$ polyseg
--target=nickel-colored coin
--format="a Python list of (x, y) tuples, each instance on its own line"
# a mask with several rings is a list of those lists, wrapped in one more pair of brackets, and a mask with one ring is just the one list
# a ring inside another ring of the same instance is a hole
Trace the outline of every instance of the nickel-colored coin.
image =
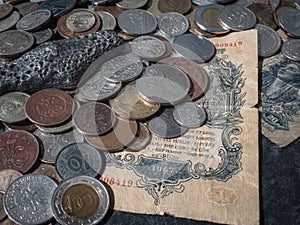
[(114, 112), (110, 107), (103, 103), (93, 102), (89, 103), (87, 103), (79, 107), (75, 112), (73, 118), (74, 123), (77, 128), (81, 133), (89, 135), (101, 135), (108, 132), (108, 131), (112, 129), (116, 121), (116, 117)]
[(290, 7), (289, 7), (282, 10), (278, 13), (278, 20), (281, 27), (287, 32), (292, 36), (296, 38), (300, 38), (300, 23), (299, 25), (300, 17), (300, 10)]
[(6, 214), (4, 210), (3, 203), (3, 195), (4, 194), (0, 193), (0, 221), (4, 219), (6, 216)]
[(125, 9), (135, 9), (140, 8), (144, 6), (148, 3), (148, 0), (121, 0), (116, 3), (117, 6), (122, 8)]
[(26, 119), (27, 118), (25, 113), (24, 108), (26, 102), (30, 96), (28, 94), (20, 92), (11, 92), (0, 96), (0, 120), (4, 122), (11, 123), (15, 123), (20, 122)]
[(111, 13), (103, 11), (94, 11), (100, 16), (102, 23), (101, 31), (102, 30), (114, 30), (116, 26), (117, 22), (116, 24), (116, 20), (115, 18)]
[(114, 127), (113, 131), (101, 136), (85, 136), (86, 141), (90, 144), (96, 148), (100, 150), (104, 150), (109, 152), (113, 152), (123, 150), (125, 146), (130, 146), (130, 145), (135, 138), (137, 133), (137, 122), (133, 120), (129, 120), (121, 118), (118, 118), (115, 126)]
[(36, 30), (42, 27), (50, 21), (52, 15), (50, 10), (37, 10), (33, 12), (26, 15), (19, 20), (16, 25), (16, 28), (19, 30), (31, 31)]
[(19, 171), (25, 173), (33, 166), (37, 159), (39, 154), (39, 145), (35, 137), (31, 134), (25, 131), (17, 130), (11, 130), (0, 134), (0, 150), (1, 148), (0, 155), (1, 155), (0, 160), (0, 170), (5, 169), (11, 169)]
[(43, 164), (41, 164), (31, 173), (34, 174), (41, 174), (47, 176), (51, 178), (58, 183), (62, 182), (61, 181), (61, 180), (56, 171), (54, 166), (47, 164), (41, 163)]
[(88, 224), (92, 225), (97, 224), (101, 221), (106, 214), (108, 210), (110, 203), (109, 195), (107, 190), (103, 184), (98, 180), (91, 177), (83, 176), (79, 176), (66, 180), (59, 184), (53, 195), (52, 200), (52, 208), (55, 219), (62, 225), (72, 224), (73, 225)]
[(2, 3), (4, 4), (0, 4), (0, 20), (6, 17), (12, 12), (13, 8), (13, 6), (11, 4), (7, 3)]
[(294, 61), (296, 61), (300, 62), (300, 39), (294, 39), (284, 42), (281, 48), (281, 53), (282, 51), (283, 55), (290, 59)]
[(257, 19), (257, 23), (265, 25), (270, 27), (274, 29), (278, 26), (277, 25), (273, 15), (274, 13), (274, 12), (273, 8), (269, 5), (261, 3), (255, 3), (247, 7), (255, 14)]
[(179, 0), (181, 1), (175, 0), (159, 0), (158, 5), (158, 9), (159, 7), (160, 12), (164, 13), (171, 12), (177, 12), (183, 14), (187, 13), (191, 8), (192, 6), (191, 0)]
[(46, 176), (38, 174), (30, 174), (19, 177), (15, 180), (8, 188), (4, 196), (4, 208), (6, 213), (10, 219), (19, 224), (26, 225), (33, 225), (42, 224), (48, 221), (52, 218), (53, 214), (51, 207), (51, 199), (57, 185), (52, 179)]
[[(251, 6), (249, 5), (253, 4), (253, 0), (237, 0), (231, 3), (233, 5), (238, 5), (246, 7)], [(271, 1), (273, 0), (268, 0)]]
[(137, 90), (135, 83), (131, 83), (127, 85), (126, 85), (117, 96), (109, 101), (110, 104), (112, 108), (120, 117), (128, 119), (136, 120), (140, 120), (145, 119), (151, 116), (158, 111), (160, 107), (160, 103), (151, 103), (146, 101), (140, 96), (138, 91)]
[(6, 31), (7, 30), (13, 27), (18, 22), (20, 18), (20, 14), (17, 12), (15, 11), (12, 13), (7, 17), (1, 20), (0, 21), (0, 32)]
[(39, 5), (39, 9), (47, 9), (51, 11), (54, 17), (58, 17), (63, 15), (64, 14), (65, 14), (73, 8), (76, 4), (77, 0), (63, 0), (65, 1), (57, 0), (45, 0)]
[(74, 12), (69, 15), (66, 20), (66, 26), (71, 30), (74, 32), (83, 32), (88, 30), (92, 28), (96, 22), (96, 18), (93, 13), (85, 9), (80, 9), (82, 10), (76, 11)]
[(88, 144), (84, 143), (74, 143), (67, 146), (61, 150), (56, 159), (55, 163), (55, 167), (58, 174), (63, 180), (73, 177), (87, 175), (85, 176), (96, 177), (102, 173), (104, 169), (104, 163), (103, 158), (100, 152), (96, 149)]
[(180, 13), (172, 12), (168, 12), (170, 13), (166, 13), (161, 16), (158, 21), (158, 26), (161, 31), (170, 36), (177, 36), (183, 34), (188, 30), (189, 26), (189, 22), (187, 18), (181, 14)]
[(71, 96), (67, 94), (63, 91), (56, 89), (44, 89), (31, 95), (27, 101), (25, 105), (25, 112), (29, 120), (30, 120), (34, 123), (44, 126), (54, 126), (62, 123), (66, 121), (71, 117), (73, 109), (73, 100)]
[(36, 127), (41, 131), (45, 133), (56, 134), (63, 133), (72, 129), (74, 125), (72, 119), (69, 119), (67, 122), (57, 125), (53, 127), (47, 127), (35, 124)]
[(138, 126), (138, 131), (135, 138), (132, 143), (131, 145), (126, 148), (125, 147), (125, 151), (138, 151), (142, 150), (151, 142), (152, 136), (148, 128), (145, 124), (141, 123), (139, 123)]
[(30, 2), (24, 2), (19, 4), (18, 4), (14, 6), (17, 10), (20, 15), (23, 16), (24, 16), (37, 10), (38, 10), (39, 3), (38, 5), (38, 3)]
[(10, 169), (3, 169), (1, 170), (0, 171), (0, 192), (5, 193), (7, 189), (10, 184), (16, 179), (21, 176), (23, 174), (18, 171)]
[(33, 32), (30, 33), (34, 36), (36, 43), (36, 44), (40, 44), (45, 42), (51, 40), (51, 39), (53, 35), (53, 33), (51, 29), (48, 28), (46, 29)]

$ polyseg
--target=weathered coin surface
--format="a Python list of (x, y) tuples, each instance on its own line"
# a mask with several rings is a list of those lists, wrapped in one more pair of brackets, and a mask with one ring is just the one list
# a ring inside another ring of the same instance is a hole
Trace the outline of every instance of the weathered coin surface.
[(46, 24), (50, 21), (52, 15), (51, 11), (47, 10), (37, 10), (33, 12), (26, 15), (19, 20), (16, 25), (16, 28), (19, 30), (31, 31), (36, 30), (40, 28)]
[(121, 13), (125, 11), (125, 9), (123, 9), (115, 5), (103, 5), (99, 4), (101, 5), (96, 5), (94, 9), (95, 12), (99, 11), (103, 11), (107, 12), (111, 14), (116, 18), (118, 18), (119, 17)]
[(92, 28), (96, 22), (96, 19), (93, 13), (86, 9), (82, 9), (72, 13), (67, 17), (66, 22), (66, 26), (71, 30), (75, 32), (83, 32), (88, 30)]
[(51, 11), (54, 17), (58, 17), (66, 13), (72, 9), (76, 4), (77, 0), (63, 0), (65, 1), (57, 0), (45, 0), (47, 1), (43, 1), (39, 6), (39, 9), (47, 9)]
[(135, 9), (140, 8), (144, 6), (148, 3), (148, 0), (121, 0), (116, 3), (117, 6), (122, 8), (125, 9)]
[(187, 18), (181, 14), (180, 13), (172, 12), (168, 12), (170, 13), (166, 13), (161, 16), (158, 21), (158, 26), (161, 31), (168, 35), (173, 36), (177, 36), (183, 34), (188, 30), (189, 26), (189, 22)]
[(57, 186), (57, 184), (50, 178), (46, 176), (38, 174), (29, 174), (20, 177), (13, 181), (12, 183), (8, 188), (4, 196), (4, 208), (6, 213), (10, 219), (19, 224), (26, 225), (33, 225), (42, 224), (48, 221), (53, 217), (53, 213), (51, 207), (51, 202), (52, 196)]
[(291, 7), (287, 7), (279, 12), (278, 15), (278, 20), (281, 27), (292, 36), (298, 38), (300, 38), (300, 10)]
[(187, 13), (191, 8), (192, 6), (191, 0), (179, 0), (181, 1), (175, 0), (159, 0), (158, 4), (158, 8), (162, 13), (173, 12), (177, 12), (183, 14)]
[(61, 224), (98, 224), (103, 218), (106, 214), (108, 210), (110, 204), (110, 200), (108, 192), (104, 185), (100, 181), (95, 179), (91, 177), (83, 176), (79, 176), (66, 180), (59, 184), (53, 195), (52, 204), (51, 204), (55, 219)]
[(1, 20), (0, 21), (0, 32), (6, 31), (7, 30), (11, 28), (16, 25), (16, 24), (19, 20), (20, 18), (20, 14), (17, 12), (15, 11), (12, 13), (7, 17)]
[(53, 33), (51, 29), (47, 28), (47, 29), (32, 32), (30, 33), (34, 36), (36, 43), (36, 44), (40, 44), (45, 42), (51, 40), (51, 39), (53, 35)]
[(36, 129), (36, 125), (32, 123), (32, 122), (27, 119), (24, 119), (26, 120), (16, 123), (9, 123), (3, 122), (6, 128), (7, 126), (8, 130), (22, 130), (30, 132), (34, 131)]
[(300, 61), (300, 39), (291, 39), (293, 40), (289, 40), (285, 42), (284, 42), (281, 48), (281, 53), (282, 51), (283, 55), (290, 59), (294, 61)]
[(0, 96), (0, 120), (4, 122), (11, 123), (16, 123), (24, 120), (27, 118), (25, 113), (24, 108), (26, 102), (30, 96), (28, 94), (20, 92), (11, 92)]
[(130, 145), (126, 148), (125, 147), (125, 151), (138, 151), (142, 150), (151, 142), (152, 136), (148, 128), (145, 124), (141, 123), (139, 123), (138, 126), (138, 131), (135, 138)]
[(100, 16), (102, 23), (101, 30), (114, 30), (117, 24), (116, 21), (115, 17), (110, 13), (109, 12), (101, 11), (94, 11)]
[(23, 175), (21, 172), (15, 170), (9, 169), (3, 169), (1, 170), (0, 171), (0, 192), (6, 192), (6, 191), (8, 187), (14, 180)]
[(256, 15), (257, 21), (258, 24), (262, 24), (270, 27), (274, 29), (276, 29), (277, 25), (273, 15), (274, 15), (274, 11), (272, 7), (270, 5), (261, 3), (255, 3), (247, 7)]
[(0, 155), (1, 155), (0, 162), (0, 170), (5, 169), (11, 169), (19, 171), (25, 173), (33, 166), (37, 159), (39, 154), (39, 145), (35, 137), (31, 134), (25, 131), (17, 130), (10, 130), (12, 131), (7, 131), (1, 134), (0, 135), (0, 150), (1, 148)]
[(60, 177), (58, 175), (56, 171), (54, 166), (52, 165), (47, 164), (43, 163), (42, 163), (31, 173), (34, 174), (41, 174), (49, 177), (58, 183), (60, 183), (62, 181)]
[(1, 4), (0, 5), (0, 20), (6, 17), (11, 13), (13, 9), (13, 5), (12, 5), (8, 3), (3, 3)]
[(0, 221), (2, 221), (6, 216), (6, 214), (4, 210), (3, 203), (3, 195), (4, 194), (0, 193)]
[(63, 180), (73, 177), (87, 175), (85, 176), (96, 177), (102, 173), (104, 169), (104, 163), (103, 158), (100, 152), (96, 149), (90, 145), (85, 143), (74, 143), (67, 146), (61, 150), (56, 159), (55, 163), (55, 167), (58, 174)]
[(28, 14), (33, 12), (34, 11), (38, 10), (39, 3), (38, 5), (38, 3), (30, 2), (25, 2), (15, 5), (14, 6), (18, 12), (21, 16), (24, 16)]
[(73, 127), (74, 126), (73, 121), (74, 120), (70, 119), (66, 122), (52, 127), (51, 126), (47, 127), (35, 124), (36, 127), (41, 131), (47, 133), (53, 134), (57, 134), (65, 132), (71, 130)]

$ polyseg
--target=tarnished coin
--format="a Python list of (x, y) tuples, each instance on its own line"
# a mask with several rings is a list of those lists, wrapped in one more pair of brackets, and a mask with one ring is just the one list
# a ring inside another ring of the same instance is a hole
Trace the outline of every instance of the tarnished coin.
[(281, 39), (279, 35), (276, 31), (269, 27), (261, 24), (256, 24), (255, 29), (257, 29), (258, 37), (258, 55), (264, 57), (269, 57), (277, 53), (281, 46)]
[(93, 102), (89, 103), (87, 103), (79, 107), (75, 112), (73, 118), (74, 123), (77, 128), (81, 133), (89, 135), (101, 135), (108, 132), (108, 131), (112, 129), (116, 121), (116, 117), (114, 112), (110, 107), (103, 103)]
[(285, 42), (284, 42), (281, 48), (281, 53), (282, 51), (283, 55), (290, 59), (294, 61), (296, 61), (300, 62), (300, 39), (291, 39), (293, 40), (289, 40)]
[(51, 11), (54, 17), (57, 17), (61, 16), (66, 13), (70, 11), (76, 4), (77, 0), (63, 0), (65, 1), (57, 0), (45, 0), (39, 5), (39, 9), (47, 9)]
[(20, 14), (17, 12), (15, 11), (12, 13), (7, 17), (1, 20), (0, 21), (0, 32), (6, 31), (7, 30), (11, 28), (16, 25), (16, 24), (19, 20), (20, 18)]
[(3, 221), (1, 221), (1, 225), (19, 225), (8, 218)]
[(34, 174), (41, 174), (47, 176), (51, 178), (58, 183), (62, 182), (61, 181), (61, 179), (58, 175), (56, 171), (54, 166), (47, 164), (42, 163), (31, 173)]
[(40, 44), (45, 42), (51, 40), (51, 39), (53, 35), (53, 33), (51, 29), (48, 28), (46, 29), (33, 32), (30, 33), (34, 36), (36, 43), (36, 44)]
[(103, 11), (94, 11), (100, 16), (102, 23), (101, 30), (114, 30), (116, 26), (116, 20), (115, 18), (111, 13)]
[(11, 92), (0, 96), (0, 120), (4, 122), (11, 123), (16, 123), (24, 120), (27, 118), (25, 113), (24, 108), (26, 102), (30, 96), (28, 94), (20, 92)]
[(158, 9), (159, 7), (160, 12), (164, 13), (171, 12), (177, 12), (183, 14), (187, 13), (191, 8), (192, 6), (191, 0), (179, 0), (181, 1), (175, 0), (159, 0), (158, 5)]
[(19, 171), (25, 173), (33, 166), (37, 159), (39, 154), (39, 145), (35, 137), (31, 134), (25, 131), (17, 130), (10, 130), (12, 131), (7, 131), (1, 134), (0, 135), (0, 146), (1, 152), (0, 150), (1, 155), (0, 160), (0, 170), (5, 169), (11, 169)]
[(270, 5), (261, 3), (255, 3), (247, 7), (256, 15), (257, 21), (258, 24), (262, 24), (270, 27), (274, 29), (278, 26), (277, 25), (273, 15), (274, 14), (274, 10), (273, 9)]
[(88, 30), (92, 28), (96, 22), (96, 18), (93, 13), (86, 9), (82, 9), (69, 14), (66, 20), (66, 26), (71, 30), (75, 32), (83, 32)]
[(193, 60), (197, 62), (204, 62), (210, 60), (215, 54), (215, 48), (212, 42), (206, 38), (199, 35), (188, 33), (189, 34), (185, 34), (175, 37), (175, 38), (173, 42), (173, 46), (176, 52), (180, 55), (186, 58)]
[(34, 37), (29, 33), (25, 31), (17, 30), (8, 30), (1, 33), (0, 34), (0, 57), (15, 57), (27, 51), (33, 46), (34, 42)]
[(114, 152), (119, 151), (124, 149), (124, 147), (128, 146), (132, 143), (136, 136), (137, 132), (137, 122), (133, 120), (129, 120), (121, 118), (118, 118), (113, 130), (113, 131), (101, 136), (89, 136), (85, 135), (85, 138), (87, 142), (96, 148), (100, 150), (104, 150), (110, 152)]
[(37, 10), (38, 10), (39, 3), (38, 5), (38, 3), (30, 2), (25, 2), (18, 4), (14, 6), (18, 12), (21, 16), (24, 16)]
[(4, 4), (0, 4), (0, 20), (6, 17), (12, 12), (13, 8), (13, 6), (11, 4), (7, 3), (2, 3)]
[(290, 7), (289, 7), (282, 10), (278, 13), (278, 20), (281, 27), (293, 37), (300, 38), (300, 10)]
[(85, 224), (98, 224), (103, 218), (106, 214), (108, 210), (110, 203), (109, 195), (107, 190), (103, 184), (98, 180), (91, 177), (83, 176), (79, 176), (66, 180), (59, 184), (53, 195), (52, 200), (52, 208), (55, 218), (59, 223), (63, 225), (70, 224), (74, 225)]
[(135, 9), (140, 8), (144, 6), (148, 3), (148, 0), (121, 0), (116, 3), (117, 6), (122, 8), (125, 9)]
[(0, 192), (5, 193), (8, 187), (14, 180), (23, 175), (21, 172), (15, 170), (9, 169), (4, 169), (0, 170)]
[(51, 207), (51, 199), (57, 185), (52, 179), (44, 175), (36, 174), (30, 174), (19, 177), (15, 180), (8, 188), (4, 196), (4, 208), (6, 213), (10, 219), (19, 224), (26, 225), (33, 225), (42, 224), (48, 221), (53, 217), (53, 213)]
[(102, 173), (104, 169), (104, 162), (103, 157), (99, 151), (93, 147), (88, 144), (84, 143), (74, 143), (69, 145), (62, 149), (62, 151), (58, 155), (55, 162), (55, 168), (59, 176), (64, 180), (73, 177), (80, 176), (84, 176), (84, 175), (92, 177), (96, 177)]
[(138, 91), (137, 91), (135, 83), (131, 83), (127, 85), (126, 85), (117, 96), (109, 101), (110, 104), (112, 108), (119, 116), (123, 118), (137, 120), (141, 120), (149, 117), (155, 113), (157, 112), (160, 107), (160, 103), (151, 103), (146, 101), (140, 96)]
[(125, 32), (131, 35), (141, 35), (153, 32), (156, 29), (157, 25), (157, 20), (153, 14), (145, 10), (139, 9), (131, 9), (125, 11), (121, 13), (118, 19), (118, 24), (121, 29)]
[(74, 125), (72, 119), (69, 119), (67, 122), (57, 125), (53, 127), (47, 127), (35, 124), (36, 127), (41, 131), (45, 133), (56, 134), (62, 133), (68, 131), (72, 129)]
[(30, 132), (34, 131), (36, 128), (35, 124), (34, 124), (30, 121), (27, 119), (26, 120), (16, 123), (5, 123), (4, 121), (4, 125), (9, 129), (7, 130), (22, 130)]
[(16, 28), (19, 30), (31, 31), (36, 30), (42, 27), (50, 21), (52, 15), (50, 10), (37, 10), (33, 12), (26, 15), (19, 20), (16, 25)]
[(71, 117), (73, 109), (73, 100), (71, 96), (67, 94), (63, 91), (56, 89), (44, 89), (31, 95), (27, 101), (25, 105), (25, 112), (29, 120), (30, 120), (34, 123), (44, 126), (54, 126), (62, 123), (66, 121)]
[(131, 145), (126, 148), (125, 147), (125, 151), (138, 151), (142, 150), (151, 142), (152, 136), (148, 128), (145, 124), (141, 123), (139, 123), (138, 126), (138, 131), (134, 140), (133, 140)]
[(177, 36), (183, 34), (188, 30), (189, 26), (189, 22), (187, 18), (181, 14), (180, 13), (172, 12), (168, 12), (170, 13), (166, 13), (161, 16), (158, 21), (158, 26), (161, 31), (168, 35), (173, 36)]
[(148, 127), (152, 134), (162, 138), (174, 138), (179, 136), (185, 133), (188, 129), (179, 125), (174, 119), (173, 115), (174, 111), (174, 107), (170, 107), (162, 109), (162, 111), (150, 120), (148, 121), (147, 122)]
[(3, 195), (4, 194), (0, 193), (0, 221), (4, 219), (6, 216), (6, 214), (4, 210), (3, 203)]

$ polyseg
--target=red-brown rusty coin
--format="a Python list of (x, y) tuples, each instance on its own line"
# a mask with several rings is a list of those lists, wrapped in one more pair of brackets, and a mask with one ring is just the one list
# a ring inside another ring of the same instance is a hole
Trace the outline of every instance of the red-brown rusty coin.
[(23, 175), (23, 174), (15, 170), (9, 169), (5, 169), (0, 171), (0, 192), (4, 193), (8, 187), (14, 180)]
[(27, 172), (34, 164), (38, 158), (39, 152), (39, 145), (35, 137), (31, 134), (25, 131), (17, 130), (11, 130), (0, 134), (0, 170), (5, 169), (11, 169), (19, 171), (23, 173)]
[(56, 89), (45, 89), (40, 91), (39, 91), (30, 96), (25, 105), (25, 112), (29, 120), (30, 120), (34, 123), (44, 126), (53, 126), (61, 124), (66, 121), (71, 117), (73, 108), (73, 100), (71, 96), (67, 94), (63, 91)]

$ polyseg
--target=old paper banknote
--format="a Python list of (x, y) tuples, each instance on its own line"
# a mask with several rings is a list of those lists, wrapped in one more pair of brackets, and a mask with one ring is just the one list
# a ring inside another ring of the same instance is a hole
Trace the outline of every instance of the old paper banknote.
[(151, 214), (169, 214), (179, 217), (210, 221), (225, 224), (254, 225), (259, 224), (258, 132), (258, 110), (253, 107), (258, 101), (257, 85), (258, 81), (257, 68), (257, 35), (256, 30), (232, 33), (223, 37), (211, 39), (217, 50), (216, 56), (210, 63), (203, 65), (210, 77), (210, 86), (205, 96), (197, 102), (206, 108), (208, 115), (208, 120), (205, 126), (195, 129), (191, 129), (181, 137), (173, 139), (164, 139), (153, 136), (151, 143), (146, 149), (136, 153), (126, 152), (107, 154), (107, 162), (106, 169), (101, 179), (109, 184), (114, 194), (114, 209), (136, 213)]

